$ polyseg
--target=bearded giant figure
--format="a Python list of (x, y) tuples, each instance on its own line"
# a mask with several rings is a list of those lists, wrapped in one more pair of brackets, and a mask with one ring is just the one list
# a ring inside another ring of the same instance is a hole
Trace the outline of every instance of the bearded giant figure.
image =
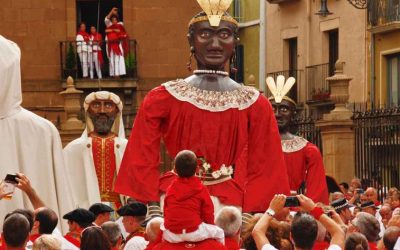
[(75, 206), (86, 208), (95, 203), (102, 202), (111, 203), (109, 204), (118, 209), (121, 205), (120, 195), (115, 192), (114, 187), (116, 178), (127, 142), (122, 121), (122, 110), (123, 106), (121, 100), (115, 93), (104, 91), (90, 93), (85, 99), (84, 106), (86, 117), (86, 128), (81, 137), (69, 143), (64, 149), (64, 156), (66, 163), (68, 172), (68, 176), (73, 187), (73, 194)]

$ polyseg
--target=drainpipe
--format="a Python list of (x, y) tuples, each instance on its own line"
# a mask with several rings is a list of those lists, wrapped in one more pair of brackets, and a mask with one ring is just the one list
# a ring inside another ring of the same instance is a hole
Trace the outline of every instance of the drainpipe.
[(265, 93), (266, 89), (265, 89), (266, 67), (266, 27), (265, 23), (266, 19), (266, 5), (265, 0), (260, 0), (260, 10), (259, 41), (259, 90), (264, 92)]
[(370, 94), (371, 106), (374, 107), (375, 101), (375, 36), (372, 32), (371, 35), (371, 60), (370, 67), (371, 67), (370, 71), (370, 75), (371, 79), (370, 80), (370, 85), (371, 89), (370, 90)]

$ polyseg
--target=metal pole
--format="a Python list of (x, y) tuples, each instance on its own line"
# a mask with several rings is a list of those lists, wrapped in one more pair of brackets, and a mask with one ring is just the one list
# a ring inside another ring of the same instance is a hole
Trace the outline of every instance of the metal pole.
[(265, 90), (266, 66), (266, 27), (265, 23), (266, 19), (266, 7), (265, 0), (260, 0), (260, 11), (259, 42), (259, 89), (265, 93), (266, 88)]

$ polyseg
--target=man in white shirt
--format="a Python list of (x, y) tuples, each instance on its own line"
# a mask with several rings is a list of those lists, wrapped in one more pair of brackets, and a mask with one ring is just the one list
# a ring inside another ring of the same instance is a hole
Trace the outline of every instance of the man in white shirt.
[[(293, 241), (295, 249), (312, 249), (317, 236), (318, 227), (316, 221), (317, 220), (324, 226), (331, 235), (331, 241), (328, 250), (340, 250), (344, 246), (345, 234), (339, 225), (326, 215), (321, 208), (317, 207), (313, 201), (304, 195), (296, 195), (302, 210), (309, 213), (298, 212), (293, 219), (291, 227), (291, 237)], [(280, 213), (284, 207), (286, 199), (286, 195), (275, 195), (268, 209), (254, 227), (252, 234), (258, 249), (265, 250), (273, 250), (278, 249), (271, 245), (266, 235), (267, 230), (270, 222), (276, 213)]]
[(122, 222), (127, 233), (129, 234), (126, 239), (126, 242), (123, 248), (125, 250), (141, 250), (145, 249), (148, 243), (144, 238), (144, 229), (141, 225), (144, 221), (146, 217), (147, 211), (147, 207), (143, 203), (137, 202), (133, 202), (122, 207), (117, 211), (118, 215), (123, 217)]

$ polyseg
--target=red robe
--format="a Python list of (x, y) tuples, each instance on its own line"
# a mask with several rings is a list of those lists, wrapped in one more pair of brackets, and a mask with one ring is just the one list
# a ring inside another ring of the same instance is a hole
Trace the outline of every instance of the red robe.
[(214, 224), (214, 208), (208, 190), (203, 186), (198, 177), (192, 177), (190, 178), (176, 178), (168, 189), (164, 201), (164, 217), (165, 219), (164, 224), (166, 229), (176, 234), (181, 234), (183, 229), (186, 229), (186, 234), (195, 231), (202, 222), (209, 224)]
[[(115, 188), (116, 191), (144, 202), (159, 200), (159, 189), (160, 139), (162, 138), (171, 157), (175, 157), (177, 153), (184, 149), (188, 149), (203, 157), (214, 166), (235, 166), (234, 178), (217, 184), (207, 186), (211, 195), (218, 197), (223, 204), (242, 206), (244, 212), (264, 212), (268, 207), (273, 196), (278, 193), (289, 194), (288, 178), (281, 147), (278, 129), (271, 105), (267, 99), (253, 88), (242, 86), (236, 90), (228, 92), (203, 91), (186, 83), (181, 80), (166, 83), (149, 92), (142, 103), (136, 118), (121, 165)], [(238, 183), (243, 183), (245, 195)]]
[(92, 149), (93, 159), (99, 187), (101, 201), (110, 202), (114, 203), (117, 209), (121, 206), (119, 194), (114, 192), (114, 188), (115, 180), (117, 175), (116, 170), (116, 161), (114, 149), (114, 140), (116, 137), (114, 134), (106, 138), (98, 137), (92, 134), (90, 136), (92, 139)]
[(300, 137), (296, 137), (292, 140), (283, 140), (282, 143), (289, 180), (290, 189), (297, 191), (300, 187), (304, 180), (305, 182), (306, 191), (305, 195), (310, 198), (315, 202), (321, 202), (325, 204), (329, 204), (329, 196), (326, 182), (325, 171), (321, 154), (318, 148), (313, 144)]

